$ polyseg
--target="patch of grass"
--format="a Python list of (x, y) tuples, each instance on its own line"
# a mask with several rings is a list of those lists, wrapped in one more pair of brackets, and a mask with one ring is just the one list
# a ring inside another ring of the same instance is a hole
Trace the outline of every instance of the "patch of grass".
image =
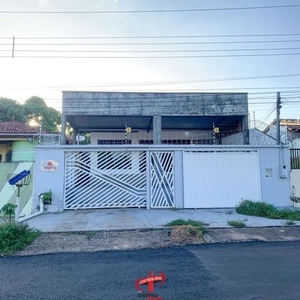
[(20, 224), (14, 222), (11, 224), (0, 224), (0, 255), (9, 255), (15, 253), (15, 252), (24, 249), (28, 245), (34, 241), (41, 233), (40, 231), (30, 228), (28, 224), (24, 224), (20, 223)]
[(86, 232), (85, 235), (88, 236), (86, 237), (90, 239), (96, 235), (96, 232), (94, 231), (88, 231), (90, 232)]
[(180, 218), (175, 220), (174, 220), (166, 224), (166, 226), (191, 226), (196, 228), (203, 234), (204, 234), (208, 231), (207, 230), (205, 227), (206, 224), (203, 223), (199, 221), (193, 220), (190, 219), (186, 220)]
[(296, 222), (292, 220), (287, 220), (287, 222), (286, 220), (284, 224), (288, 226), (292, 226), (296, 224)]
[(236, 211), (241, 214), (248, 215), (263, 217), (274, 219), (298, 220), (300, 220), (300, 210), (286, 209), (279, 209), (270, 204), (263, 202), (259, 202), (248, 200), (244, 200), (237, 206)]
[(246, 224), (244, 220), (228, 220), (227, 223), (229, 225), (237, 228), (241, 228), (246, 227)]

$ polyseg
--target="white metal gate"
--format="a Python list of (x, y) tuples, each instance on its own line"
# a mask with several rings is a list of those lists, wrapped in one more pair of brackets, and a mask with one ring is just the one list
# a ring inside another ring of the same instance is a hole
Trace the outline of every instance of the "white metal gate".
[(183, 168), (184, 190), (184, 208), (206, 208), (235, 207), (242, 199), (261, 200), (260, 178), (259, 159), (258, 152), (254, 150), (227, 150), (221, 151), (210, 150), (204, 151), (185, 151), (183, 154)]
[(146, 207), (146, 151), (83, 151), (81, 152), (75, 151), (66, 152), (65, 162), (66, 160), (65, 171), (65, 209), (97, 208), (138, 207)]
[(151, 182), (150, 187), (151, 208), (163, 208), (174, 207), (174, 152), (151, 152), (150, 157), (151, 162), (150, 165), (150, 171), (151, 173), (150, 178)]

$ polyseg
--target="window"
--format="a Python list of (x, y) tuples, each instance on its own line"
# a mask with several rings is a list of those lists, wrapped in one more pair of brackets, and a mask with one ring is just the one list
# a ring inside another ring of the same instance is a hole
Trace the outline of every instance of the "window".
[(153, 140), (139, 140), (139, 144), (148, 145), (152, 145), (153, 144)]
[(180, 145), (183, 144), (183, 145), (187, 144), (191, 144), (191, 141), (189, 140), (162, 140), (161, 143), (164, 144), (176, 145)]
[(98, 145), (118, 145), (127, 144), (131, 144), (131, 140), (98, 140)]
[(11, 162), (12, 160), (12, 151), (8, 151), (6, 154), (5, 162), (6, 161), (7, 162)]

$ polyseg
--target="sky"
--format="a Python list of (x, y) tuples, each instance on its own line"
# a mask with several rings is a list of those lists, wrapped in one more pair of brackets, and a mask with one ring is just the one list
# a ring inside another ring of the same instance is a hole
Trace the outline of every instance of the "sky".
[(300, 0), (225, 0), (90, 0), (0, 0), (0, 97), (11, 98), (22, 103), (32, 96), (42, 97), (48, 105), (60, 110), (62, 102), (62, 91), (97, 91), (208, 92), (248, 92), (249, 106), (249, 117), (267, 123), (271, 122), (276, 116), (276, 93), (280, 91), (282, 100), (281, 118), (300, 118)]

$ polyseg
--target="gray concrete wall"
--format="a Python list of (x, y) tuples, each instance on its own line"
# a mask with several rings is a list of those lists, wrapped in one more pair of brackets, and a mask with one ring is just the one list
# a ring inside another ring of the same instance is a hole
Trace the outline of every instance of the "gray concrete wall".
[(66, 92), (63, 92), (63, 98), (62, 115), (100, 115), (105, 116), (109, 115), (138, 116), (169, 116), (192, 115), (197, 116), (236, 115), (248, 115), (248, 102), (246, 93), (222, 93), (218, 94), (214, 93), (156, 93), (110, 92)]

